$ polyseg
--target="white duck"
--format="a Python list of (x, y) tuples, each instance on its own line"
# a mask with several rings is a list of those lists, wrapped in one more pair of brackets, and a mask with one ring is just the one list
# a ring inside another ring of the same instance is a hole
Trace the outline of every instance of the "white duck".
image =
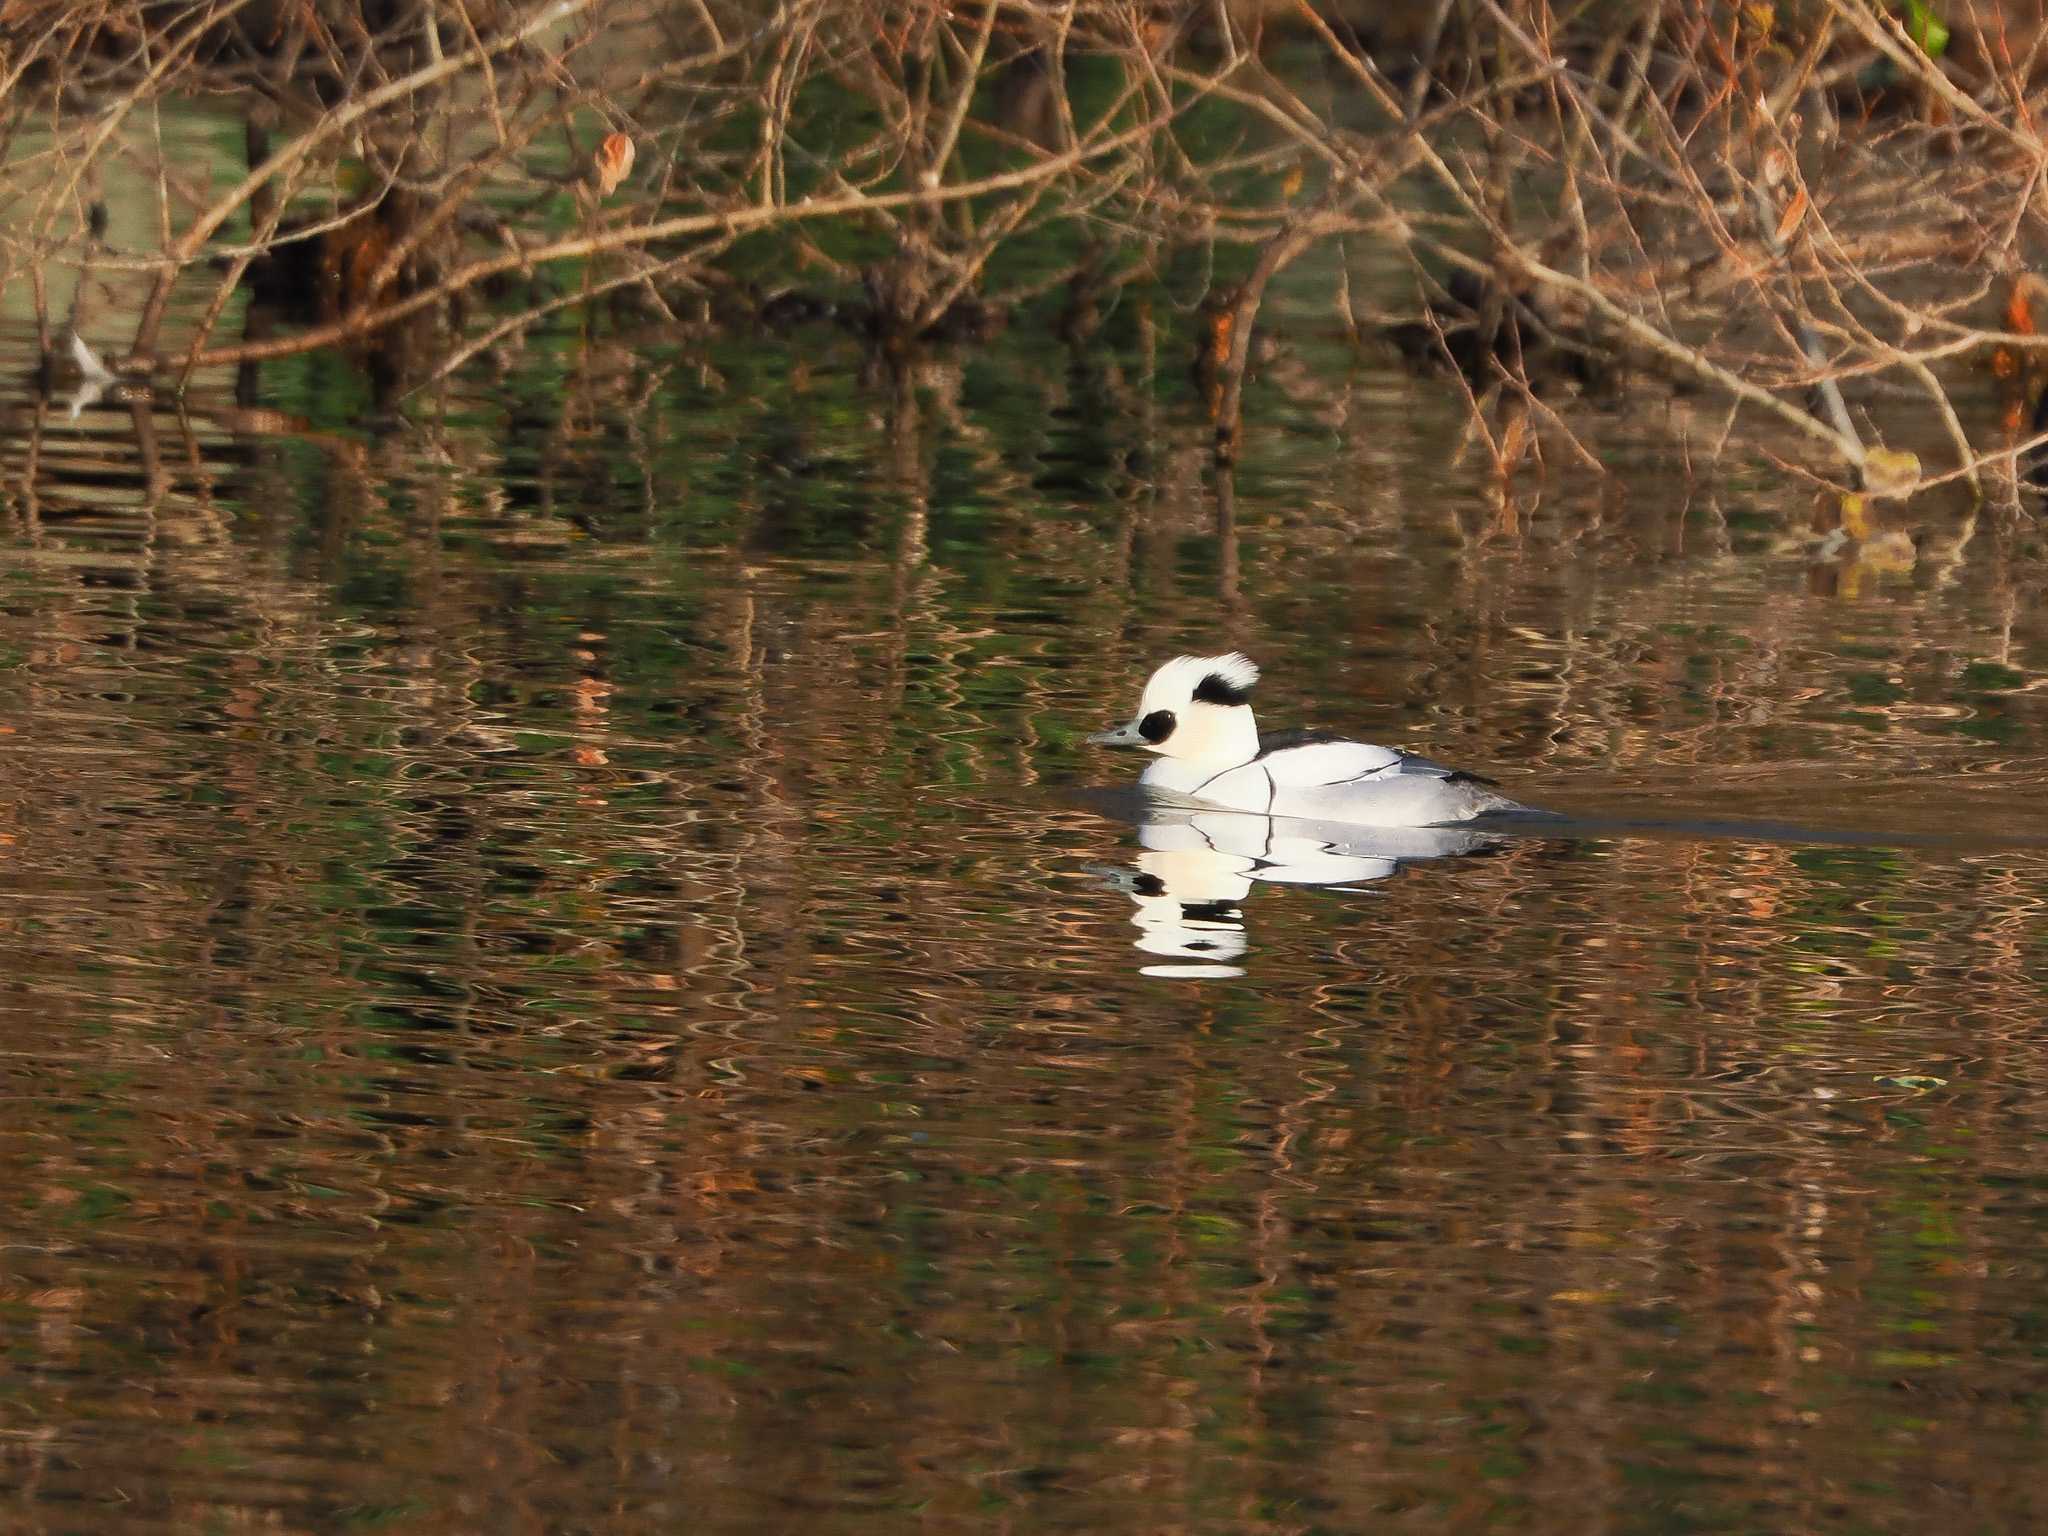
[(1205, 657), (1180, 656), (1160, 666), (1149, 679), (1133, 722), (1087, 738), (1095, 744), (1144, 748), (1159, 755), (1140, 778), (1145, 789), (1174, 800), (1232, 810), (1374, 827), (1420, 827), (1462, 822), (1490, 813), (1531, 813), (1531, 809), (1492, 791), (1488, 781), (1413, 754), (1303, 731), (1261, 738), (1248, 700), (1260, 669), (1239, 652)]

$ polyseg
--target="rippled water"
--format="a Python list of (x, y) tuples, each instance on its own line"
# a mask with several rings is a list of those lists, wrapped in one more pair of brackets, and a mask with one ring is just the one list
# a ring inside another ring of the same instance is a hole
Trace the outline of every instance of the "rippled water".
[[(1143, 368), (1113, 330), (1094, 350), (1023, 334), (890, 386), (831, 336), (649, 348), (558, 342), (374, 435), (343, 363), (278, 369), (262, 387), (270, 411), (12, 404), (0, 555), (0, 1183), (0, 1526), (20, 1531), (1355, 1530), (2019, 1530), (2037, 1524), (2048, 1319), (2043, 983), (2048, 977), (2048, 655), (2035, 524), (1928, 499), (1846, 549), (1818, 541), (1812, 492), (1763, 463), (1681, 472), (1670, 404), (1594, 418), (1605, 480), (1564, 463), (1504, 501), (1455, 450), (1459, 407), (1441, 383), (1342, 359), (1305, 331), (1262, 382), (1252, 454), (1234, 487), (1206, 474), (1198, 403), (1175, 367)], [(1229, 645), (1265, 663), (1264, 719), (1340, 726), (1480, 769), (1573, 822), (1463, 848), (1301, 845), (1257, 870), (1225, 830), (1141, 819), (1130, 761), (1083, 748), (1168, 653)]]

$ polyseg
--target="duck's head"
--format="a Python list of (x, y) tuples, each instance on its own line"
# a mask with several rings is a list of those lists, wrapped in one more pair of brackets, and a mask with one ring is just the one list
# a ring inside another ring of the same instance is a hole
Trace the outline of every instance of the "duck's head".
[(1129, 723), (1087, 738), (1092, 744), (1142, 748), (1172, 758), (1234, 766), (1258, 755), (1258, 734), (1248, 695), (1260, 676), (1256, 665), (1238, 652), (1206, 657), (1180, 656), (1160, 666), (1147, 682), (1135, 718)]

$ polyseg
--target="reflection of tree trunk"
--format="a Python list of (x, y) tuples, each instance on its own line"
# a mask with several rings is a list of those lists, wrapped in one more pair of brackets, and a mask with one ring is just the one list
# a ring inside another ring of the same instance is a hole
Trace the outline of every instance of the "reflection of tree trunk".
[[(251, 172), (269, 158), (271, 147), (268, 125), (259, 118), (257, 109), (253, 108), (244, 117), (245, 160)], [(278, 193), (275, 181), (265, 180), (250, 193), (248, 205), (252, 229), (260, 230), (270, 226), (277, 212)]]
[(1215, 457), (1220, 464), (1235, 464), (1240, 447), (1243, 380), (1250, 358), (1252, 332), (1266, 287), (1275, 275), (1310, 247), (1316, 237), (1309, 226), (1297, 224), (1283, 229), (1263, 246), (1251, 273), (1213, 318), (1211, 366), (1216, 370), (1216, 389), (1211, 401), (1215, 430)]
[(1215, 533), (1218, 549), (1218, 602), (1227, 610), (1235, 612), (1242, 608), (1239, 588), (1240, 568), (1239, 547), (1235, 522), (1234, 489), (1234, 472), (1228, 465), (1218, 467), (1215, 478)]
[(138, 456), (144, 479), (144, 497), (141, 510), (150, 532), (154, 534), (158, 509), (168, 489), (169, 481), (163, 466), (155, 428), (152, 406), (147, 400), (138, 398), (128, 404), (134, 429)]
[(900, 641), (908, 628), (900, 622), (911, 586), (927, 557), (930, 492), (924, 472), (922, 423), (915, 379), (907, 365), (896, 368), (894, 399), (887, 423), (896, 484), (904, 499), (903, 520), (893, 572)]
[[(261, 363), (254, 359), (245, 359), (236, 365), (234, 396), (236, 404), (246, 409), (256, 408), (261, 402), (260, 379)], [(273, 329), (273, 320), (263, 305), (251, 303), (244, 310), (243, 341), (248, 342), (259, 341), (268, 337)]]
[(41, 544), (40, 504), (38, 496), (43, 440), (51, 407), (46, 396), (39, 392), (33, 400), (22, 469), (19, 479), (25, 529), (31, 544)]

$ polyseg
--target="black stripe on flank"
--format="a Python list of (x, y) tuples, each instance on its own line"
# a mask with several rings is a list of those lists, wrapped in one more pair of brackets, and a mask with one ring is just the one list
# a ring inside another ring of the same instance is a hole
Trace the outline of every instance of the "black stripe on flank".
[(1250, 695), (1249, 689), (1236, 687), (1220, 673), (1210, 673), (1204, 677), (1194, 690), (1192, 697), (1197, 701), (1226, 706), (1240, 706), (1247, 703)]
[(1488, 787), (1497, 787), (1499, 781), (1472, 772), (1461, 770), (1453, 770), (1445, 776), (1445, 784), (1471, 784)]

